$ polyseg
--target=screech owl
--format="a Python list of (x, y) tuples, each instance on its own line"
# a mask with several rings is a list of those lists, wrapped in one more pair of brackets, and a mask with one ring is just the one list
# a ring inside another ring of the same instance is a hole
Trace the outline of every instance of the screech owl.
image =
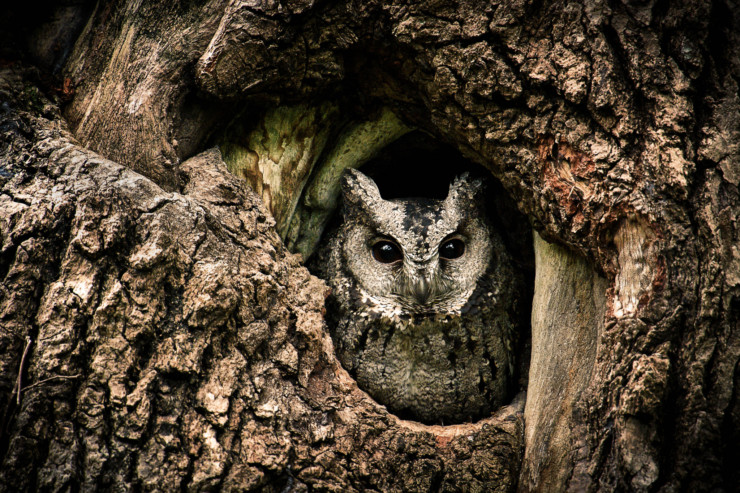
[(373, 180), (356, 170), (348, 170), (342, 177), (343, 221), (318, 256), (317, 272), (331, 287), (327, 317), (338, 358), (362, 389), (398, 416), (433, 424), (471, 421), (485, 416), (510, 399), (512, 390), (522, 282), (499, 236), (486, 216), (484, 201), (484, 182), (464, 175), (454, 180), (445, 200), (426, 199), (384, 200)]

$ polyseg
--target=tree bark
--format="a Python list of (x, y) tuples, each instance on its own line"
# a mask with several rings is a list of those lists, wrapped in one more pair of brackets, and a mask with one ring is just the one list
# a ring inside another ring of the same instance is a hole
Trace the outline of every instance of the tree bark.
[[(149, 489), (540, 490), (731, 491), (740, 489), (740, 312), (739, 196), (740, 128), (740, 11), (732, 1), (646, 2), (476, 2), (212, 1), (201, 6), (144, 2), (68, 2), (84, 21), (76, 31), (37, 29), (27, 38), (23, 24), (7, 31), (32, 41), (24, 53), (58, 78), (50, 80), (19, 63), (3, 69), (0, 222), (0, 388), (3, 417), (1, 489)], [(380, 140), (345, 139), (389, 110), (402, 128), (417, 128), (450, 145), (498, 178), (539, 234), (530, 377), (526, 393), (483, 422), (433, 428), (395, 418), (361, 391), (337, 362), (322, 317), (325, 288), (285, 248), (272, 220), (292, 247), (309, 255), (316, 235), (307, 225), (321, 224), (332, 205), (332, 178), (345, 166), (357, 166), (378, 150)], [(249, 185), (263, 196), (270, 191), (269, 212), (243, 181), (228, 172), (215, 143), (226, 151), (238, 147), (250, 158)], [(273, 117), (296, 109), (274, 143), (267, 138)], [(359, 157), (340, 159), (343, 144)], [(54, 98), (68, 99), (61, 117)], [(52, 50), (70, 44), (69, 56)]]
[(3, 158), (9, 174), (0, 201), (3, 266), (2, 347), (4, 426), (2, 488), (6, 491), (83, 489), (209, 489), (304, 490), (308, 488), (395, 491), (455, 489), (462, 484), (474, 489), (504, 491), (516, 483), (522, 438), (522, 398), (484, 422), (447, 427), (427, 426), (396, 419), (359, 389), (337, 362), (321, 316), (327, 287), (301, 267), (298, 257), (286, 251), (274, 229), (275, 223), (256, 194), (227, 170), (216, 148), (181, 163), (182, 192), (170, 194), (146, 178), (79, 146), (61, 121), (12, 111), (5, 120), (9, 147)]

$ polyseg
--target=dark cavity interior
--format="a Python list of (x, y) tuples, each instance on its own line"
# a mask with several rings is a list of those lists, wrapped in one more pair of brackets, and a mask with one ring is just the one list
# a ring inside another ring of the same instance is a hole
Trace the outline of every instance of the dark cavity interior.
[(456, 149), (438, 141), (422, 131), (413, 131), (400, 138), (385, 148), (372, 160), (359, 169), (363, 172), (373, 178), (385, 199), (420, 197), (443, 199), (447, 196), (449, 185), (455, 177), (467, 172), (476, 177), (490, 175), (485, 169), (463, 158)]

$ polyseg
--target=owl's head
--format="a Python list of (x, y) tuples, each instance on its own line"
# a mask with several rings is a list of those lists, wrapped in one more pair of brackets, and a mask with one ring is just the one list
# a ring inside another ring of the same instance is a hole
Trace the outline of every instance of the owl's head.
[(464, 175), (454, 180), (444, 200), (417, 198), (398, 200), (383, 200), (374, 181), (360, 172), (350, 169), (343, 176), (342, 185), (344, 212), (342, 255), (346, 266), (363, 291), (374, 303), (396, 312), (400, 310), (410, 313), (444, 313), (460, 311), (476, 287), (477, 280), (487, 271), (492, 252), (491, 228), (486, 217), (483, 196), (484, 182)]

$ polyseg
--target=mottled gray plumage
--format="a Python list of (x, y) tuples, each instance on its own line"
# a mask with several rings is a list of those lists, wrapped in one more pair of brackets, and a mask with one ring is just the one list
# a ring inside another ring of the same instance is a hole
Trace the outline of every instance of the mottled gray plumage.
[(430, 423), (467, 421), (483, 417), (504, 403), (510, 397), (514, 367), (514, 347), (517, 334), (517, 308), (522, 289), (522, 283), (503, 244), (485, 214), (483, 183), (464, 176), (453, 181), (446, 200), (421, 199), (383, 200), (373, 180), (357, 171), (349, 170), (343, 177), (343, 221), (319, 255), (317, 271), (332, 286), (328, 317), (338, 357), (363, 390), (398, 415)]

